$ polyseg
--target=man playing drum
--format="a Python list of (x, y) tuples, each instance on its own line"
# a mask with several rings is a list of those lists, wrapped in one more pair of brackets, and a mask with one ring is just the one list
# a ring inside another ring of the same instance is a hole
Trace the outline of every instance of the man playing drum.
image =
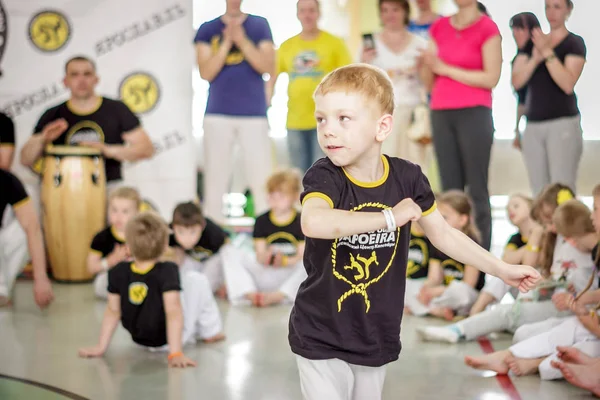
[(23, 269), (27, 261), (28, 249), (32, 259), (34, 281), (33, 290), (36, 303), (41, 308), (48, 306), (53, 300), (52, 288), (46, 272), (46, 261), (41, 230), (35, 210), (21, 182), (13, 174), (0, 168), (0, 216), (4, 213), (5, 207), (10, 206), (13, 210), (16, 218), (6, 225), (0, 224), (0, 308), (9, 304), (13, 285), (19, 272)]
[(152, 143), (140, 124), (139, 120), (123, 102), (99, 96), (94, 92), (99, 80), (94, 63), (85, 57), (75, 57), (66, 62), (64, 84), (72, 92), (69, 100), (47, 110), (37, 123), (34, 134), (27, 142), (21, 151), (21, 161), (23, 165), (31, 167), (43, 153), (47, 145), (84, 145), (93, 147), (101, 151), (105, 159), (107, 189), (110, 190), (122, 180), (120, 164), (124, 161), (135, 161), (151, 157), (154, 152)]

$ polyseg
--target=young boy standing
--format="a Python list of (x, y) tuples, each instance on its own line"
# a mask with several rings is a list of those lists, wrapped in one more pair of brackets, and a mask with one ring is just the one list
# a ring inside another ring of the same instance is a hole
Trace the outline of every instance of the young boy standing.
[(392, 83), (382, 70), (363, 64), (354, 64), (334, 71), (325, 77), (315, 91), (316, 114), (319, 145), (328, 157), (313, 164), (304, 177), (304, 191), (301, 196), (303, 207), (301, 222), (306, 241), (304, 262), (308, 277), (300, 286), (290, 318), (289, 339), (292, 351), (296, 354), (303, 394), (306, 399), (380, 399), (385, 377), (385, 365), (397, 359), (401, 350), (400, 327), (403, 311), (407, 257), (411, 222), (417, 220), (434, 246), (454, 259), (501, 278), (507, 283), (524, 291), (533, 288), (540, 278), (539, 272), (528, 266), (511, 266), (495, 258), (461, 232), (449, 226), (436, 208), (435, 200), (427, 179), (418, 166), (407, 161), (382, 155), (380, 146), (392, 130), (394, 103)]

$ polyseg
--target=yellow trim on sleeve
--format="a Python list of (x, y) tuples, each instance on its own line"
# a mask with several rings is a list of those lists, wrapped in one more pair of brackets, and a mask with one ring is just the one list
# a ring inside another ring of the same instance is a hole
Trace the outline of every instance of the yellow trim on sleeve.
[(12, 143), (0, 143), (0, 148), (13, 148), (16, 146)]
[(30, 201), (30, 197), (25, 197), (25, 198), (12, 205), (13, 210), (15, 210), (24, 205), (28, 202)]
[(505, 246), (505, 250), (515, 250), (517, 249), (517, 245), (513, 243), (509, 243)]
[(102, 256), (102, 252), (98, 250), (91, 248), (90, 249), (90, 253), (97, 255), (98, 255)]
[(432, 206), (427, 210), (423, 212), (422, 211), (422, 216), (426, 216), (434, 212), (437, 208), (437, 204), (435, 201)]
[(323, 193), (319, 192), (312, 192), (307, 195), (304, 198), (302, 202), (302, 206), (308, 199), (313, 198), (319, 198), (324, 200), (329, 204), (331, 208), (334, 208), (334, 204), (330, 197)]

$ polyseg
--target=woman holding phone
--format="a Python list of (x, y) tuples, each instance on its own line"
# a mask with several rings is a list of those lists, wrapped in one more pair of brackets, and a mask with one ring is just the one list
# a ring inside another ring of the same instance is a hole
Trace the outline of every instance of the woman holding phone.
[(430, 145), (425, 142), (420, 143), (409, 139), (407, 133), (413, 120), (415, 108), (427, 101), (424, 84), (420, 80), (418, 60), (421, 51), (427, 48), (427, 41), (419, 35), (412, 33), (408, 30), (410, 11), (410, 5), (408, 0), (379, 0), (379, 12), (383, 27), (382, 31), (376, 34), (363, 34), (363, 42), (360, 49), (360, 61), (379, 67), (387, 72), (394, 85), (396, 104), (394, 130), (383, 144), (383, 152), (391, 156), (403, 158), (418, 164), (425, 170), (433, 153)]

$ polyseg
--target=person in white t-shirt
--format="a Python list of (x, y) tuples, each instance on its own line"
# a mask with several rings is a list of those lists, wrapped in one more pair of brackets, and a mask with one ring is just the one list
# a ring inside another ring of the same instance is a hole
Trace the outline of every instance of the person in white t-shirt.
[(365, 46), (364, 41), (359, 50), (360, 62), (367, 63), (381, 68), (387, 72), (393, 83), (395, 99), (397, 106), (394, 113), (394, 129), (383, 145), (383, 152), (388, 155), (403, 158), (420, 165), (425, 172), (430, 159), (433, 155), (431, 147), (427, 141), (417, 142), (410, 139), (407, 134), (414, 117), (415, 108), (419, 105), (427, 102), (426, 90), (420, 78), (418, 60), (422, 50), (426, 49), (428, 45), (427, 41), (419, 35), (412, 33), (408, 30), (410, 11), (410, 5), (408, 0), (379, 0), (379, 10), (383, 28), (381, 32), (373, 35), (373, 41), (374, 47)]

